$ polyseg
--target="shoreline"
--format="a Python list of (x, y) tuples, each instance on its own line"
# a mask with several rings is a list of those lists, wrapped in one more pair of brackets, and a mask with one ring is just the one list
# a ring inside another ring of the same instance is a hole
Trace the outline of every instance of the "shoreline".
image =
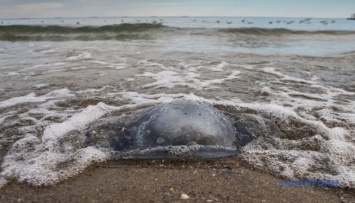
[[(217, 202), (355, 202), (355, 189), (324, 187), (281, 187), (279, 181), (284, 179), (253, 167), (235, 157), (226, 158), (209, 160), (126, 160), (110, 161), (92, 165), (78, 175), (69, 178), (53, 186), (37, 187), (22, 183), (12, 182), (0, 189), (0, 202)], [(291, 97), (296, 100), (303, 97), (304, 101), (318, 102), (323, 101), (314, 97), (309, 97), (310, 94), (319, 95), (323, 94), (305, 86), (304, 80), (295, 80), (294, 78), (306, 78), (309, 82), (316, 81), (321, 87), (332, 87), (354, 92), (355, 86), (351, 81), (353, 63), (355, 59), (355, 52), (351, 52), (323, 57), (294, 55), (279, 55), (239, 54), (235, 60), (235, 53), (216, 54), (212, 56), (205, 54), (192, 54), (188, 56), (183, 52), (177, 52), (172, 59), (158, 59), (158, 54), (154, 52), (143, 57), (139, 56), (132, 57), (128, 67), (137, 67), (142, 58), (148, 58), (153, 62), (164, 67), (173, 67), (176, 72), (183, 76), (189, 71), (188, 67), (180, 70), (176, 61), (186, 59), (187, 63), (200, 60), (207, 62), (201, 63), (207, 67), (217, 66), (222, 61), (226, 61), (233, 65), (224, 67), (225, 71), (239, 70), (243, 72), (243, 78), (225, 83), (220, 87), (225, 92), (209, 91), (202, 93), (198, 90), (192, 88), (187, 90), (207, 99), (217, 96), (222, 97), (235, 94), (244, 102), (272, 102), (274, 98), (271, 93), (276, 93), (281, 85), (286, 85), (282, 81), (287, 81), (289, 88), (296, 92), (285, 92)], [(32, 77), (36, 84), (49, 84), (43, 88), (36, 89), (20, 88), (15, 90), (10, 87), (3, 91), (2, 97), (8, 99), (36, 92), (36, 98), (65, 87), (78, 96), (74, 98), (69, 97), (58, 105), (60, 110), (76, 109), (84, 109), (91, 105), (95, 105), (100, 101), (117, 106), (121, 105), (122, 101), (111, 98), (97, 97), (105, 95), (105, 91), (117, 94), (126, 89), (136, 91), (136, 87), (145, 85), (154, 79), (148, 78), (140, 78), (128, 81), (117, 89), (105, 89), (106, 85), (113, 85), (117, 81), (136, 76), (146, 71), (157, 73), (164, 71), (161, 67), (152, 66), (146, 61), (147, 66), (142, 68), (120, 69), (120, 75), (115, 68), (106, 68), (102, 64), (89, 69), (75, 70), (70, 67), (82, 63), (90, 65), (95, 64), (94, 59), (99, 61), (104, 59), (99, 57), (91, 59), (79, 59), (52, 75), (47, 69), (39, 69), (35, 71), (38, 75), (33, 76), (26, 72), (20, 77), (15, 75), (4, 78), (3, 84), (9, 84), (13, 79), (25, 88), (28, 82), (21, 77)], [(0, 163), (4, 162), (4, 157), (15, 141), (24, 137), (16, 132), (22, 125), (14, 127), (8, 124), (4, 129), (9, 136), (1, 137), (5, 141), (0, 143)], [(202, 81), (214, 78), (216, 73), (220, 79), (223, 75), (223, 71), (217, 72), (200, 71), (206, 78), (198, 78)], [(140, 89), (140, 94), (155, 95), (161, 93), (161, 88)], [(354, 96), (345, 96), (340, 93), (329, 101), (350, 101)], [(168, 89), (163, 93), (174, 94), (187, 88), (180, 86), (175, 89)], [(102, 67), (107, 75), (103, 83), (97, 70)], [(79, 77), (90, 77), (90, 86), (80, 82)], [(35, 104), (19, 104), (20, 107), (39, 109)], [(85, 49), (73, 53), (69, 52), (68, 58), (85, 53)], [(180, 194), (186, 194), (191, 198), (186, 201), (180, 199)], [(264, 72), (268, 66), (275, 68), (275, 72)], [(266, 83), (266, 87), (276, 88), (270, 92), (262, 90)], [(264, 85), (256, 85), (249, 81), (263, 81)], [(338, 108), (333, 108), (331, 112), (342, 113)], [(93, 89), (95, 92), (80, 93), (78, 92)], [(19, 106), (15, 106), (5, 110), (13, 110)], [(238, 89), (232, 89), (236, 85), (240, 85)], [(22, 66), (14, 70), (21, 71)], [(68, 86), (66, 81), (72, 81)], [(248, 91), (254, 87), (255, 91)], [(24, 112), (17, 114), (23, 116)], [(303, 74), (299, 75), (299, 69)], [(313, 150), (308, 148), (302, 150)]]
[[(352, 202), (355, 197), (355, 190), (341, 188), (321, 187), (281, 187), (278, 178), (247, 165), (236, 157), (206, 160), (122, 160), (105, 162), (93, 165), (80, 174), (52, 186), (33, 187), (29, 185), (12, 182), (0, 189), (0, 198), (1, 202), (94, 202), (325, 202)], [(189, 200), (180, 199), (181, 194), (188, 194)]]

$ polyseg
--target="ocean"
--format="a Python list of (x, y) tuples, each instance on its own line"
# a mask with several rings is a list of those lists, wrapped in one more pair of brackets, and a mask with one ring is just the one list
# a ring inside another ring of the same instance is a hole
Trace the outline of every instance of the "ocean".
[(234, 17), (136, 17), (101, 18), (14, 19), (0, 19), (0, 187), (12, 181), (22, 182), (37, 186), (54, 184), (79, 174), (89, 166), (112, 159), (109, 151), (87, 145), (83, 135), (86, 129), (109, 115), (124, 115), (130, 112), (136, 112), (145, 107), (181, 99), (196, 101), (213, 107), (224, 113), (247, 114), (264, 117), (275, 123), (281, 129), (282, 135), (260, 136), (245, 146), (237, 156), (252, 166), (273, 175), (291, 180), (339, 180), (339, 187), (355, 187), (355, 22), (343, 19), (268, 18)]

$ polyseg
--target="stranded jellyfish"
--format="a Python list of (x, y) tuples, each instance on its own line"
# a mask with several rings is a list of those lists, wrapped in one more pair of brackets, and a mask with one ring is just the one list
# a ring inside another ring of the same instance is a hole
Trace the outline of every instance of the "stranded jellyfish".
[(271, 124), (266, 119), (252, 115), (243, 114), (235, 115), (225, 115), (214, 108), (207, 105), (192, 101), (184, 100), (179, 100), (171, 102), (159, 104), (128, 115), (106, 117), (90, 127), (87, 131), (88, 144), (105, 150), (109, 150), (115, 158), (138, 158), (142, 159), (155, 158), (214, 158), (235, 155), (239, 153), (241, 148), (250, 142), (255, 138), (276, 127)]

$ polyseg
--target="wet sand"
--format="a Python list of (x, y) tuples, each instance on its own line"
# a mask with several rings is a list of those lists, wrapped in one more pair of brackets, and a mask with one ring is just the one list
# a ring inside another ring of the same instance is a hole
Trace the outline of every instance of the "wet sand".
[[(41, 187), (35, 187), (25, 184), (11, 183), (0, 190), (0, 202), (7, 202), (355, 202), (355, 194), (353, 190), (323, 187), (283, 187), (279, 185), (279, 178), (260, 171), (247, 165), (236, 158), (223, 158), (225, 159), (196, 161), (190, 160), (126, 160), (97, 164), (87, 169), (81, 174), (53, 186)], [(186, 194), (190, 197), (187, 201), (180, 198), (181, 194)]]

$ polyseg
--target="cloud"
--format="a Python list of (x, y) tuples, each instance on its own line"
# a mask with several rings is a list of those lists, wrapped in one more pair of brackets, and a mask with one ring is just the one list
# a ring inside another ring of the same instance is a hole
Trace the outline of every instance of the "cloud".
[(19, 4), (11, 5), (6, 5), (0, 6), (0, 17), (17, 17), (15, 18), (22, 17), (45, 17), (53, 15), (58, 16), (62, 14), (61, 11), (63, 8), (63, 3), (53, 2), (44, 2), (42, 3)]
[(79, 0), (83, 3), (96, 1), (94, 0)]
[(41, 3), (23, 4), (17, 5), (18, 8), (22, 10), (29, 11), (41, 10), (54, 9), (58, 9), (63, 7), (63, 5), (62, 3), (54, 2), (51, 2), (47, 3)]
[[(354, 5), (354, 0), (342, 0), (341, 4), (338, 3), (339, 0), (319, 0), (315, 1), (303, 0), (294, 1), (274, 0), (264, 1), (266, 0), (251, 0), (247, 1), (237, 0), (147, 0), (51, 0), (0, 0), (0, 18), (19, 17), (74, 17), (97, 16), (180, 16), (184, 15), (195, 16), (263, 16), (316, 17), (344, 17), (352, 13), (351, 9)], [(315, 12), (318, 8), (319, 12)]]

